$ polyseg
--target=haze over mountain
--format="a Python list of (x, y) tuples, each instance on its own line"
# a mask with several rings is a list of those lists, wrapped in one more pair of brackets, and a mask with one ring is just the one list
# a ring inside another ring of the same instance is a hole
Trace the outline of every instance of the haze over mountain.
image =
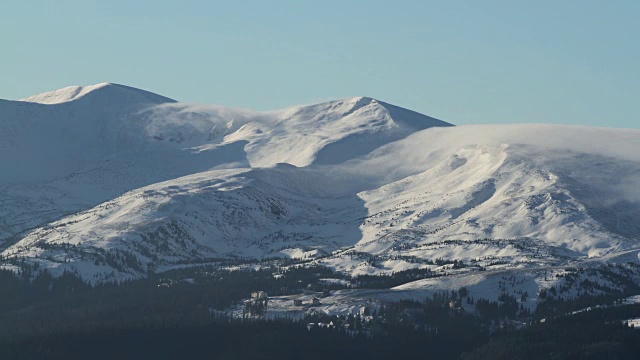
[[(11, 170), (0, 173), (0, 245), (3, 267), (15, 269), (31, 263), (57, 274), (70, 269), (93, 282), (139, 278), (156, 271), (229, 257), (255, 258), (284, 257), (305, 258), (349, 274), (375, 274), (415, 268), (442, 269), (433, 259), (459, 260), (490, 269), (484, 275), (464, 269), (452, 272), (455, 280), (467, 284), (478, 284), (490, 278), (493, 271), (514, 270), (529, 277), (531, 287), (540, 279), (535, 271), (571, 264), (613, 261), (621, 256), (638, 262), (640, 226), (640, 131), (548, 125), (486, 125), (457, 126), (370, 98), (360, 97), (266, 112), (184, 103), (115, 83), (83, 87), (71, 87), (14, 101), (0, 101), (0, 167)], [(420, 290), (451, 279), (441, 279), (404, 286)]]

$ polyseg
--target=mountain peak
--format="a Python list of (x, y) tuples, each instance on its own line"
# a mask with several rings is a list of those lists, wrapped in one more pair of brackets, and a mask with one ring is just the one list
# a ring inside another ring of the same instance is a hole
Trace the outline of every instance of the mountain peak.
[(20, 101), (52, 105), (65, 103), (82, 99), (90, 95), (94, 95), (99, 94), (107, 96), (118, 96), (123, 95), (129, 97), (134, 96), (141, 97), (145, 100), (154, 103), (158, 103), (176, 102), (175, 100), (143, 90), (119, 84), (105, 82), (93, 85), (83, 86), (71, 86), (39, 94), (33, 95), (19, 100)]
[(351, 106), (351, 112), (368, 106), (370, 106), (382, 108), (396, 121), (416, 129), (423, 129), (435, 126), (453, 126), (453, 124), (445, 122), (441, 120), (395, 105), (367, 96), (357, 96), (359, 97), (348, 98), (341, 101)]
[(365, 96), (358, 96), (356, 97), (355, 97), (348, 99), (349, 102), (366, 103), (378, 102), (378, 100), (371, 97)]
[(70, 86), (55, 90), (33, 95), (19, 100), (22, 101), (39, 103), (44, 104), (57, 104), (72, 101), (82, 97), (89, 93), (111, 85), (110, 83), (101, 83), (96, 85), (84, 86)]

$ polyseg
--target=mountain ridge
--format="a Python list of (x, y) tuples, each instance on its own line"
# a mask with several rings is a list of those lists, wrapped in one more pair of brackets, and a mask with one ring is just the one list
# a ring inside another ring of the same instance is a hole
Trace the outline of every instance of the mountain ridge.
[[(7, 205), (4, 217), (5, 226), (0, 221), (0, 239), (13, 238), (21, 231), (34, 227), (41, 221), (50, 221), (70, 212), (85, 209), (139, 187), (215, 168), (271, 166), (282, 162), (304, 167), (315, 162), (318, 154), (329, 145), (336, 144), (353, 157), (370, 149), (360, 143), (339, 140), (352, 135), (366, 139), (369, 134), (377, 134), (376, 146), (410, 134), (416, 129), (399, 126), (383, 107), (370, 98), (353, 98), (266, 112), (175, 102), (149, 103), (145, 97), (136, 96), (140, 91), (124, 86), (105, 83), (92, 86), (60, 89), (52, 94), (80, 93), (82, 88), (90, 90), (84, 96), (52, 105), (15, 101), (0, 102), (0, 165), (14, 170), (0, 175), (1, 200)], [(422, 116), (426, 123), (421, 127), (442, 124), (434, 119)], [(133, 91), (134, 97), (122, 96)], [(47, 210), (34, 212), (31, 207)], [(37, 196), (30, 198), (29, 191)]]

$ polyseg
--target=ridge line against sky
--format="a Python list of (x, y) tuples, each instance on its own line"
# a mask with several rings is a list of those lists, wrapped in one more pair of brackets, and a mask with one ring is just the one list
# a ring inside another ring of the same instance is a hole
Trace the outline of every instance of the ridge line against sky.
[(264, 110), (358, 96), (368, 96), (456, 124), (536, 122), (640, 129), (636, 103), (640, 95), (640, 21), (640, 1), (552, 1), (524, 2), (502, 1), (397, 1), (392, 4), (382, 1), (325, 1), (313, 4), (299, 1), (210, 1), (154, 2), (149, 0), (100, 2), (71, 0), (57, 2), (37, 1), (6, 3), (0, 15), (0, 29), (3, 34), (3, 80), (0, 84), (0, 98), (12, 100), (68, 86), (112, 82), (140, 88), (181, 101)]

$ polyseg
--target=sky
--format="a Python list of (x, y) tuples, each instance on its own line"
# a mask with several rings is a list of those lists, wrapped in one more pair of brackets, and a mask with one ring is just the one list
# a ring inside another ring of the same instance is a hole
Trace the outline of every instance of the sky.
[(0, 75), (0, 99), (15, 99), (67, 86), (113, 82), (141, 88), (182, 101), (266, 110), (356, 96), (368, 96), (457, 124), (496, 123), (551, 123), (630, 128), (640, 128), (639, 104), (640, 92), (640, 1), (542, 0), (411, 1), (343, 0), (196, 1), (128, 0), (92, 1), (6, 0), (0, 12)]

